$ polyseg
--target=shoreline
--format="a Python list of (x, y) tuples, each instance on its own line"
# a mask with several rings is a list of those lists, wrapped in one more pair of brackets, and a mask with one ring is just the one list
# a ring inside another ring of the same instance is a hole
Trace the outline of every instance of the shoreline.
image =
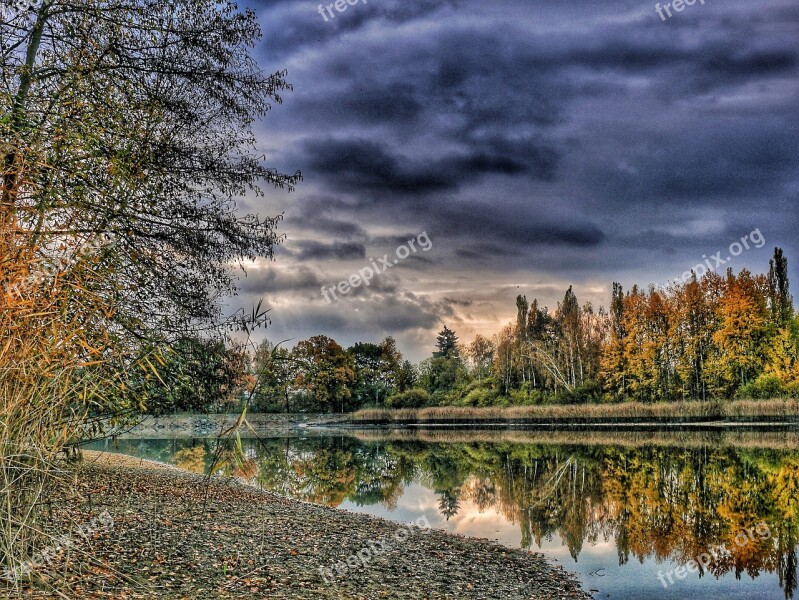
[[(52, 591), (13, 595), (9, 598), (58, 597), (53, 588), (72, 598), (309, 598), (486, 599), (490, 598), (567, 600), (591, 598), (568, 572), (540, 554), (509, 548), (496, 542), (400, 524), (374, 517), (288, 499), (229, 478), (205, 478), (159, 463), (97, 452), (87, 452), (84, 462), (72, 467), (80, 500), (57, 509), (53, 530), (89, 521), (105, 510), (114, 518), (112, 527), (70, 550), (73, 559), (49, 566), (41, 579)], [(385, 541), (384, 552), (365, 552)]]
[[(137, 424), (126, 429), (110, 432), (107, 437), (115, 437), (119, 439), (137, 439), (146, 438), (151, 439), (181, 437), (215, 437), (233, 427), (239, 418), (239, 413), (219, 414), (188, 414), (153, 416), (146, 416)], [(248, 413), (246, 418), (257, 434), (267, 434), (281, 435), (294, 434), (301, 431), (311, 434), (315, 427), (322, 425), (329, 426), (350, 423), (351, 413), (336, 414), (298, 413), (281, 414), (261, 413)]]
[[(242, 430), (245, 436), (258, 435), (278, 437), (300, 434), (304, 436), (323, 435), (331, 431), (346, 432), (361, 430), (393, 430), (466, 431), (470, 430), (523, 431), (545, 430), (569, 432), (593, 431), (668, 432), (747, 432), (786, 432), (799, 431), (799, 401), (789, 400), (772, 404), (760, 414), (731, 414), (721, 415), (713, 413), (681, 415), (669, 414), (669, 406), (645, 405), (646, 410), (656, 414), (623, 415), (611, 413), (619, 410), (618, 404), (591, 409), (608, 411), (612, 414), (581, 414), (578, 406), (560, 406), (516, 407), (505, 409), (459, 409), (450, 407), (369, 411), (350, 413), (296, 413), (282, 414), (248, 413), (247, 420), (253, 431)], [(234, 426), (240, 414), (187, 414), (146, 417), (138, 424), (127, 429), (110, 432), (107, 437), (119, 439), (165, 439), (187, 437), (215, 437)]]

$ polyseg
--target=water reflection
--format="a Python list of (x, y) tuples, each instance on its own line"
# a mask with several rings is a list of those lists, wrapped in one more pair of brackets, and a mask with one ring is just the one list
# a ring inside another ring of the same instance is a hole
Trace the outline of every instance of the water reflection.
[[(705, 554), (712, 556), (699, 571), (699, 576), (757, 578), (763, 574), (774, 574), (785, 598), (792, 598), (797, 584), (797, 543), (799, 536), (799, 454), (796, 450), (711, 444), (638, 446), (496, 442), (484, 441), (446, 443), (411, 440), (362, 440), (344, 436), (244, 441), (244, 460), (232, 460), (232, 448), (218, 448), (213, 440), (173, 440), (119, 441), (119, 451), (173, 463), (196, 472), (212, 469), (246, 478), (266, 489), (306, 501), (335, 506), (377, 507), (393, 512), (403, 496), (417, 500), (432, 495), (443, 526), (474, 535), (491, 535), (494, 520), (480, 521), (480, 515), (499, 515), (518, 530), (521, 548), (550, 548), (554, 539), (562, 543), (576, 562), (586, 548), (603, 548), (621, 567), (636, 562), (667, 570)], [(746, 544), (735, 543), (736, 534), (761, 522), (768, 527), (769, 536), (753, 536)], [(691, 597), (683, 587), (675, 597)]]

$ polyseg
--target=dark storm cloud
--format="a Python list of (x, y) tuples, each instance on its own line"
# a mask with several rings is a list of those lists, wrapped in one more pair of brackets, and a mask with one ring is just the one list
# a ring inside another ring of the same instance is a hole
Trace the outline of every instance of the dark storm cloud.
[(676, 206), (689, 204), (715, 197), (729, 201), (742, 194), (773, 194), (792, 180), (799, 166), (799, 143), (796, 136), (799, 131), (798, 124), (783, 120), (754, 119), (743, 117), (736, 119), (735, 126), (724, 124), (715, 129), (695, 129), (672, 133), (668, 142), (630, 156), (626, 169), (620, 169), (608, 160), (598, 161), (590, 167), (592, 179), (601, 183), (595, 193), (611, 201), (636, 197), (639, 203), (664, 203)]
[(362, 226), (353, 222), (339, 219), (317, 212), (305, 214), (296, 211), (285, 218), (286, 223), (293, 228), (306, 231), (312, 231), (320, 233), (329, 237), (365, 239), (367, 233)]
[[(380, 289), (362, 290), (330, 315), (315, 315), (310, 322), (344, 335), (361, 330), (361, 318), (378, 333), (436, 326), (441, 319), (457, 320), (478, 305), (472, 303), (485, 289), (498, 290), (512, 317), (513, 291), (527, 279), (557, 302), (566, 283), (605, 282), (632, 277), (658, 282), (673, 274), (674, 264), (695, 264), (701, 256), (759, 227), (772, 246), (786, 247), (795, 281), (799, 279), (799, 248), (794, 235), (799, 223), (799, 13), (795, 0), (738, 0), (692, 5), (663, 23), (648, 0), (576, 0), (566, 3), (507, 0), (498, 3), (380, 0), (358, 3), (326, 23), (316, 12), (318, 2), (253, 2), (265, 27), (265, 42), (259, 50), (265, 69), (287, 68), (295, 90), (268, 116), (263, 134), (274, 161), (306, 176), (296, 195), (264, 212), (285, 212), (286, 250), (277, 258), (288, 266), (312, 260), (315, 269), (389, 252), (423, 230), (433, 239), (433, 250), (403, 262), (400, 277), (386, 273)], [(750, 252), (735, 265), (767, 270), (768, 256)], [(289, 278), (270, 282), (289, 293)], [(396, 323), (380, 306), (399, 310)]]
[(328, 176), (330, 180), (336, 187), (347, 190), (362, 188), (395, 192), (433, 192), (455, 187), (456, 173), (437, 171), (424, 164), (411, 165), (408, 160), (393, 155), (377, 142), (357, 139), (345, 140), (324, 139), (306, 142), (304, 150), (309, 161), (308, 168), (315, 173)]
[(797, 66), (797, 56), (795, 52), (779, 51), (750, 51), (742, 54), (718, 56), (712, 58), (704, 62), (703, 67), (708, 71), (736, 77), (754, 76), (759, 77), (772, 73), (782, 73), (795, 71)]
[[(364, 123), (377, 123), (402, 121), (411, 122), (417, 119), (423, 112), (422, 98), (417, 98), (408, 85), (396, 82), (390, 82), (384, 87), (372, 87), (361, 91), (342, 94), (338, 99), (334, 100), (333, 105), (337, 107), (337, 112), (345, 118), (351, 118), (353, 114)], [(310, 104), (306, 104), (306, 108), (311, 108)]]
[(514, 254), (512, 250), (506, 247), (502, 247), (492, 243), (482, 243), (475, 245), (473, 249), (467, 248), (457, 248), (454, 253), (460, 257), (472, 261), (481, 261), (490, 260), (495, 258), (512, 256)]
[(507, 245), (518, 244), (530, 246), (569, 245), (584, 247), (596, 246), (604, 240), (604, 234), (596, 225), (575, 219), (571, 222), (546, 222), (536, 215), (536, 210), (529, 207), (517, 207), (514, 219), (508, 219), (496, 214), (491, 205), (466, 204), (468, 205), (446, 210), (439, 222), (440, 232), (451, 237), (460, 236), (478, 240), (485, 239), (494, 241), (501, 240)]
[(300, 260), (318, 260), (327, 259), (348, 260), (365, 258), (366, 254), (366, 249), (364, 243), (352, 242), (345, 242), (337, 241), (330, 243), (326, 243), (313, 240), (299, 240), (292, 243), (291, 246), (296, 249), (294, 256)]
[(377, 142), (363, 139), (350, 139), (344, 140), (325, 139), (306, 142), (304, 149), (307, 157), (309, 170), (328, 177), (338, 188), (345, 190), (362, 189), (395, 193), (431, 193), (454, 189), (486, 174), (520, 175), (526, 174), (536, 178), (552, 179), (557, 163), (556, 153), (551, 148), (537, 147), (533, 140), (515, 141), (495, 139), (476, 145), (471, 151), (448, 155), (436, 160), (419, 160), (392, 153), (383, 145)]
[(441, 14), (461, 4), (454, 0), (421, 0), (413, 2), (402, 0), (382, 0), (355, 4), (348, 7), (344, 14), (333, 10), (334, 18), (325, 20), (318, 11), (319, 5), (327, 6), (330, 2), (287, 0), (258, 0), (250, 2), (259, 11), (265, 39), (262, 49), (268, 54), (270, 61), (292, 55), (307, 45), (320, 45), (336, 41), (347, 35), (351, 35), (375, 22), (382, 22), (387, 27), (395, 27), (435, 13)]

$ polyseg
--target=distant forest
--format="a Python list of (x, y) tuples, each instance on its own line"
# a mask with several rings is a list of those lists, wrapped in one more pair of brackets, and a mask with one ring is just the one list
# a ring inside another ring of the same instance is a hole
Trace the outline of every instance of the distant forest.
[(516, 298), (517, 318), (490, 338), (480, 335), (465, 345), (447, 325), (438, 335), (433, 356), (415, 365), (404, 359), (391, 336), (378, 343), (359, 342), (346, 349), (322, 334), (300, 342), (291, 350), (265, 340), (255, 351), (191, 337), (177, 343), (159, 369), (161, 385), (154, 386), (151, 378), (132, 387), (146, 388), (149, 406), (159, 412), (194, 410), (215, 411), (239, 409), (246, 404), (252, 412), (345, 412), (367, 407), (490, 406), (596, 402), (751, 399), (799, 396), (799, 321), (789, 289), (788, 262), (781, 249), (776, 249), (767, 274), (727, 271), (726, 276), (713, 273), (662, 289), (634, 287), (626, 292), (614, 282), (609, 311), (579, 302), (571, 287), (552, 310), (520, 295)]

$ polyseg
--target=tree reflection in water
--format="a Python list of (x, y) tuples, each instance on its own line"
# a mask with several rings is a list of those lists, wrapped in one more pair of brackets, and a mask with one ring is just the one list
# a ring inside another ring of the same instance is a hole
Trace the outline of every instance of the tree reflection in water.
[[(243, 475), (267, 489), (305, 501), (337, 506), (346, 500), (361, 505), (381, 504), (393, 510), (406, 487), (416, 481), (437, 493), (439, 511), (447, 520), (457, 514), (463, 502), (471, 502), (482, 511), (495, 510), (520, 527), (524, 549), (559, 536), (576, 560), (584, 545), (610, 540), (616, 544), (619, 564), (650, 558), (677, 561), (680, 565), (723, 546), (729, 552), (716, 552), (708, 567), (711, 577), (733, 572), (737, 579), (745, 573), (754, 578), (762, 572), (776, 572), (787, 598), (793, 597), (796, 581), (799, 520), (799, 455), (796, 451), (703, 444), (694, 447), (540, 444), (500, 442), (436, 443), (417, 441), (362, 441), (344, 436), (291, 439), (244, 440), (248, 466), (245, 472), (229, 463), (220, 467), (222, 473)], [(212, 455), (213, 440), (178, 441), (149, 441), (152, 458), (170, 457), (196, 471), (204, 453), (190, 448), (206, 446), (205, 457)], [(771, 537), (741, 545), (734, 543), (736, 534), (763, 521), (770, 527)]]

